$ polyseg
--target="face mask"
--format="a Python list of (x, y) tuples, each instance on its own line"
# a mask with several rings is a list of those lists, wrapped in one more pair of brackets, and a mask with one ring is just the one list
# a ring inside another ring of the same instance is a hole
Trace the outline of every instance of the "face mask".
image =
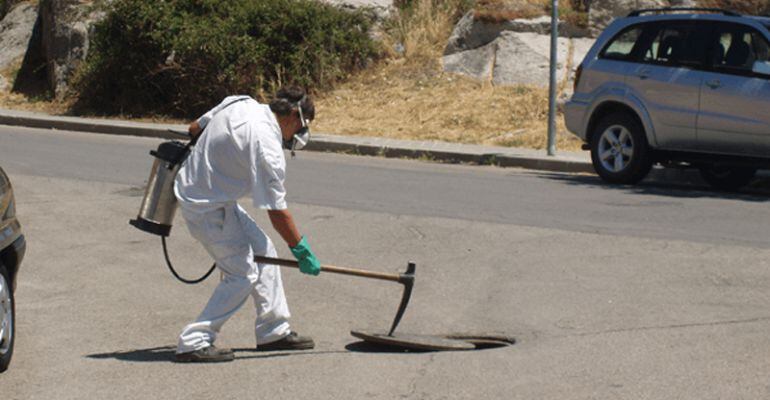
[(288, 150), (291, 150), (293, 157), (295, 154), (295, 150), (302, 150), (306, 146), (310, 139), (310, 132), (308, 124), (309, 122), (304, 118), (302, 113), (302, 109), (300, 105), (301, 102), (298, 102), (297, 105), (299, 116), (302, 126), (293, 134), (292, 138), (288, 140), (284, 139), (283, 142), (283, 147)]

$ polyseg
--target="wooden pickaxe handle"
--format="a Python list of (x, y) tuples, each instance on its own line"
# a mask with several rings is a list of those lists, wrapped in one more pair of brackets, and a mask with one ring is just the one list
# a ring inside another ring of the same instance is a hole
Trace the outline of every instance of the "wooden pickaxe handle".
[[(327, 272), (376, 279), (402, 283), (402, 276), (395, 274), (389, 274), (365, 270), (362, 270), (335, 266), (331, 265), (321, 265), (321, 272)], [(299, 268), (299, 263), (294, 260), (285, 259), (261, 256), (255, 256), (254, 260), (259, 263), (273, 264), (296, 268)]]

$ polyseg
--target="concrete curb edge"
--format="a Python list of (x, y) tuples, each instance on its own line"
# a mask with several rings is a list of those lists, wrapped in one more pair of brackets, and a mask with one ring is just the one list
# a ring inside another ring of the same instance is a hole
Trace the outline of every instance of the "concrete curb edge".
[[(463, 163), (504, 167), (515, 167), (535, 170), (578, 173), (594, 173), (590, 162), (567, 158), (513, 154), (502, 147), (497, 151), (481, 151), (472, 146), (454, 145), (458, 150), (447, 148), (433, 148), (423, 145), (419, 142), (399, 141), (397, 145), (379, 142), (375, 139), (362, 143), (361, 138), (318, 135), (308, 145), (307, 150), (314, 151), (376, 156), (391, 158), (419, 159), (449, 163)], [(0, 125), (19, 126), (33, 128), (77, 131), (93, 133), (177, 139), (179, 137), (167, 131), (170, 129), (185, 130), (185, 126), (181, 125), (148, 123), (48, 115), (39, 113), (7, 110), (0, 110)]]

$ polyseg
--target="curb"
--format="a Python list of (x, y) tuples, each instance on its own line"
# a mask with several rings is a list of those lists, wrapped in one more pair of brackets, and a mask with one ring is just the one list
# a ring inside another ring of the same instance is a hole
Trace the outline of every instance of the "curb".
[[(392, 158), (416, 159), (449, 163), (460, 163), (506, 167), (515, 167), (535, 170), (559, 172), (584, 173), (593, 173), (593, 168), (589, 161), (585, 161), (541, 155), (519, 155), (506, 152), (507, 148), (502, 148), (498, 151), (473, 151), (473, 149), (459, 149), (453, 150), (440, 147), (450, 147), (440, 143), (408, 142), (408, 141), (373, 138), (354, 138), (326, 135), (316, 135), (306, 148), (311, 151), (341, 153)], [(459, 147), (465, 145), (453, 145)]]
[(33, 128), (61, 130), (95, 133), (149, 137), (156, 137), (170, 139), (179, 137), (170, 133), (167, 129), (186, 130), (185, 126), (181, 125), (132, 122), (117, 120), (107, 120), (62, 116), (54, 116), (46, 114), (21, 111), (4, 110), (0, 109), (0, 125), (19, 126)]
[[(469, 145), (440, 142), (411, 141), (380, 138), (315, 134), (313, 139), (305, 149), (312, 151), (340, 153), (397, 158), (418, 159), (451, 163), (463, 163), (504, 167), (514, 167), (545, 171), (577, 173), (594, 173), (591, 163), (586, 154), (568, 152), (554, 156), (546, 156), (543, 151), (515, 148)], [(33, 128), (65, 130), (105, 134), (124, 135), (170, 139), (179, 139), (176, 135), (169, 133), (168, 129), (179, 130), (186, 130), (186, 125), (134, 122), (115, 120), (51, 115), (31, 112), (0, 109), (0, 125), (19, 126)]]

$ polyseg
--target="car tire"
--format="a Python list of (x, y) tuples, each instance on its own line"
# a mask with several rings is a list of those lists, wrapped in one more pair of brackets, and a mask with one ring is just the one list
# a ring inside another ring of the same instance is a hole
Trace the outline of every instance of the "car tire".
[(11, 286), (11, 280), (8, 272), (4, 265), (0, 264), (0, 372), (4, 372), (8, 369), (13, 353), (15, 338), (15, 307), (13, 289)]
[(757, 169), (750, 167), (734, 167), (724, 166), (709, 165), (700, 167), (700, 174), (705, 181), (715, 189), (726, 191), (736, 191), (750, 183), (756, 173)]
[(652, 166), (652, 160), (651, 151), (646, 138), (644, 128), (638, 120), (627, 113), (621, 112), (608, 115), (600, 120), (592, 134), (590, 144), (592, 163), (597, 174), (606, 182), (616, 184), (634, 184), (643, 179), (649, 172)]

